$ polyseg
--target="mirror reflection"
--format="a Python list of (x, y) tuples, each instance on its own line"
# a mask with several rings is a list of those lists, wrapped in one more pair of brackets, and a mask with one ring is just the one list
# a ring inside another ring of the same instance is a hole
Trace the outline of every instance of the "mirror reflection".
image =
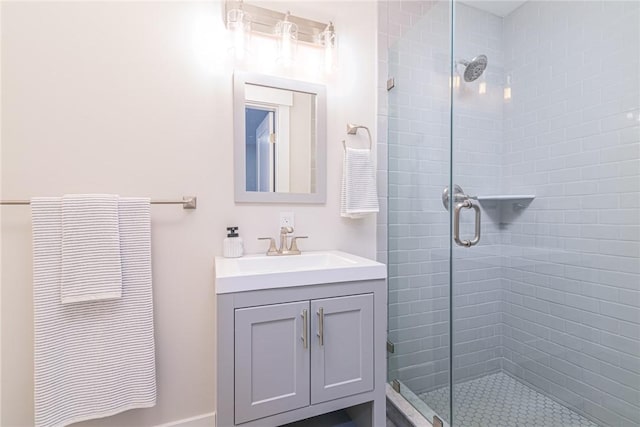
[(317, 150), (316, 113), (316, 94), (245, 83), (244, 89), (245, 97), (245, 156), (246, 191), (255, 192), (298, 193), (308, 194), (316, 192), (316, 154)]
[(326, 89), (323, 85), (273, 76), (237, 71), (234, 75), (234, 185), (235, 201), (242, 203), (326, 203)]

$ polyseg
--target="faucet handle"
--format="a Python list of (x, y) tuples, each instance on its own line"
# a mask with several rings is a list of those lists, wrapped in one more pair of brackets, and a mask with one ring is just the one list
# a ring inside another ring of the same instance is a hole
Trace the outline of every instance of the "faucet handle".
[(269, 255), (273, 255), (278, 253), (278, 251), (276, 247), (275, 239), (270, 237), (261, 237), (257, 239), (260, 240), (270, 240), (269, 246), (268, 250), (266, 254)]
[(297, 239), (306, 239), (309, 237), (307, 236), (294, 236), (296, 237), (292, 237), (291, 244), (289, 250), (289, 252), (300, 253), (300, 251), (297, 246)]
[(289, 234), (294, 232), (294, 228), (289, 226), (285, 226), (287, 227), (281, 227), (280, 232), (282, 234)]

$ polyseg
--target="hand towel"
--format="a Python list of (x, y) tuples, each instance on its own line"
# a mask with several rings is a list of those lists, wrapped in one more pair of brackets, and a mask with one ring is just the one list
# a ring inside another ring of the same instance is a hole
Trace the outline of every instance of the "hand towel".
[(68, 303), (117, 298), (121, 298), (122, 284), (120, 242), (118, 216), (118, 196), (114, 195), (90, 194), (86, 195), (65, 195), (62, 199), (62, 256), (61, 299), (62, 303)]
[(62, 242), (62, 198), (35, 198), (31, 200), (33, 236), (34, 324), (35, 426), (63, 426), (80, 421), (108, 416), (131, 409), (155, 406), (156, 397), (155, 358), (153, 323), (150, 224), (150, 207), (148, 199), (120, 198), (119, 203), (119, 224), (122, 268), (122, 297), (118, 299), (90, 301), (74, 304), (62, 304), (60, 297)]
[(374, 169), (371, 159), (371, 153), (369, 149), (361, 149), (345, 147), (341, 193), (341, 216), (352, 218), (361, 218), (367, 214), (379, 212), (379, 208)]

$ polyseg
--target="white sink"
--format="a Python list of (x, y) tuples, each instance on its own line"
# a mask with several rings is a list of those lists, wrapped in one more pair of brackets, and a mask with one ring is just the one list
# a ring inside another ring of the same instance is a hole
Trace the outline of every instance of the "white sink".
[(215, 257), (216, 290), (216, 294), (264, 289), (330, 283), (380, 279), (386, 277), (386, 265), (341, 251), (319, 251), (317, 252), (304, 252), (300, 255), (277, 256), (255, 255), (250, 255), (239, 258), (231, 258)]

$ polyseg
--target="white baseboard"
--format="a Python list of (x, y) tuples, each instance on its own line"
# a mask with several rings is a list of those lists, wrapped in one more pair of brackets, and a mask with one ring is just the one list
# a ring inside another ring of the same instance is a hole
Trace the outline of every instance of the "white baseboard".
[(216, 423), (216, 414), (217, 413), (214, 412), (174, 421), (156, 426), (157, 427), (215, 427)]

